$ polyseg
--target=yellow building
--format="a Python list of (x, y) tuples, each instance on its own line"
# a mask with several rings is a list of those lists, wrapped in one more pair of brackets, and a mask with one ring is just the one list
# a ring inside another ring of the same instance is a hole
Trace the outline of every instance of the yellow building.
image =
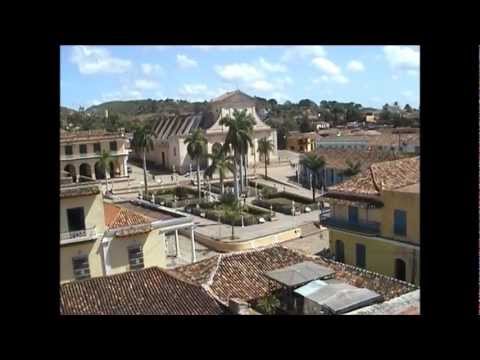
[(60, 283), (120, 273), (152, 266), (165, 267), (167, 258), (166, 251), (166, 237), (174, 238), (176, 251), (175, 256), (179, 256), (178, 235), (178, 230), (187, 228), (191, 229), (192, 249), (192, 257), (195, 262), (193, 226), (192, 218), (176, 211), (151, 204), (142, 200), (124, 201), (117, 203), (108, 203), (104, 201), (98, 185), (94, 183), (84, 183), (80, 184), (62, 184), (60, 191)]
[(338, 261), (353, 265), (400, 279), (418, 285), (420, 277), (420, 200), (419, 177), (420, 160), (418, 156), (403, 159), (372, 164), (367, 170), (331, 188), (325, 196), (331, 207), (330, 217), (321, 219), (322, 223), (329, 228), (330, 249)]
[(316, 142), (317, 134), (314, 132), (305, 133), (295, 132), (290, 132), (287, 138), (287, 149), (293, 151), (303, 153), (307, 153), (315, 150), (316, 146)]

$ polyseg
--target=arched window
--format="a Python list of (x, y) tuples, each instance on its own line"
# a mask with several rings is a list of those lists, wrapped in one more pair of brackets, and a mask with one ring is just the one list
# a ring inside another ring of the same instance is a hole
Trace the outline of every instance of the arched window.
[(92, 180), (92, 176), (90, 164), (84, 163), (80, 165), (79, 170), (80, 178), (80, 182)]
[(344, 262), (344, 245), (343, 241), (339, 240), (336, 240), (335, 245), (335, 257), (336, 261), (343, 262)]
[(401, 259), (397, 259), (399, 258), (395, 259), (395, 278), (397, 278), (399, 280), (405, 281), (406, 279), (406, 266), (405, 262)]

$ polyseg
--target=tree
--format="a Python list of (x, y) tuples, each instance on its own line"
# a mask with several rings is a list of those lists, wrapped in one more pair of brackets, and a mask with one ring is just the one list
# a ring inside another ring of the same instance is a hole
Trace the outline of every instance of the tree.
[(316, 107), (316, 103), (309, 99), (303, 99), (299, 101), (298, 105), (301, 107)]
[(411, 113), (412, 111), (412, 109), (410, 105), (408, 104), (406, 104), (404, 108), (404, 111), (408, 113)]
[(243, 170), (244, 156), (247, 153), (248, 145), (253, 146), (252, 137), (255, 121), (252, 115), (246, 113), (246, 111), (239, 111), (235, 110), (232, 117), (228, 116), (220, 119), (220, 125), (228, 127), (228, 131), (224, 143), (224, 150), (227, 154), (231, 150), (233, 150), (234, 156), (234, 186), (236, 199), (239, 199), (238, 177), (237, 170), (238, 165), (240, 162), (240, 183), (241, 187), (240, 191), (243, 191)]
[(140, 126), (135, 129), (131, 145), (132, 149), (138, 154), (142, 153), (143, 157), (144, 186), (144, 196), (148, 196), (147, 168), (146, 159), (146, 154), (151, 151), (154, 147), (154, 141), (153, 143), (154, 134), (152, 128), (148, 125), (143, 125), (145, 126)]
[(263, 154), (265, 165), (265, 178), (267, 178), (267, 165), (269, 165), (269, 157), (270, 153), (273, 149), (273, 143), (268, 139), (264, 137), (258, 141), (258, 148), (257, 150), (262, 157)]
[[(324, 158), (313, 153), (310, 153), (305, 156), (301, 161), (302, 165), (309, 169), (313, 174), (317, 175), (319, 170), (323, 168), (325, 166), (325, 162)], [(312, 186), (313, 198), (313, 202), (315, 202), (315, 194), (316, 180), (316, 176), (312, 176)]]
[(261, 312), (268, 315), (272, 315), (275, 314), (276, 310), (280, 305), (280, 301), (273, 295), (269, 295), (259, 300), (257, 304), (258, 307)]
[(106, 184), (106, 192), (108, 192), (108, 180), (109, 174), (107, 170), (109, 165), (112, 160), (112, 158), (110, 152), (103, 149), (99, 159), (99, 165), (102, 170), (105, 174)]
[(349, 159), (346, 160), (347, 168), (341, 173), (345, 176), (351, 177), (359, 173), (361, 169), (361, 163), (362, 162), (358, 161), (355, 163), (354, 163)]
[(226, 176), (227, 171), (233, 172), (233, 168), (234, 166), (232, 161), (234, 157), (230, 156), (227, 156), (223, 149), (215, 150), (217, 149), (212, 149), (213, 154), (207, 154), (208, 158), (212, 160), (212, 163), (207, 168), (204, 173), (204, 177), (208, 177), (211, 179), (214, 173), (217, 172), (219, 173), (221, 189), (221, 194), (224, 195), (224, 179)]
[(300, 127), (299, 125), (301, 133), (305, 133), (313, 131), (314, 127), (313, 126), (312, 121), (305, 117), (301, 120)]
[(207, 153), (207, 140), (202, 129), (198, 128), (188, 135), (184, 141), (185, 144), (187, 144), (187, 152), (192, 160), (196, 161), (197, 167), (197, 182), (198, 196), (200, 201), (201, 196), (200, 173), (200, 161), (204, 158)]
[(239, 218), (241, 216), (240, 203), (236, 198), (235, 198), (233, 202), (223, 204), (224, 211), (224, 215), (228, 223), (229, 221), (231, 225), (231, 240), (234, 240), (235, 236), (234, 232), (234, 228), (235, 220)]

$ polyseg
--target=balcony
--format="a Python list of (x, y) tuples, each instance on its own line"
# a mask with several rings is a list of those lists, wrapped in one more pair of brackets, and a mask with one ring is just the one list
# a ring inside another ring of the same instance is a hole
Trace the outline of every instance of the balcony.
[[(70, 160), (81, 159), (98, 158), (100, 157), (100, 153), (90, 152), (88, 153), (78, 153), (69, 155), (65, 155), (65, 154), (61, 155), (61, 160)], [(129, 149), (124, 149), (126, 150), (110, 151), (109, 152), (111, 156), (118, 156), (127, 155), (132, 151)]]
[(93, 239), (97, 237), (96, 227), (94, 225), (93, 227), (82, 230), (77, 231), (65, 232), (60, 233), (60, 243), (63, 244), (67, 244), (71, 243), (84, 241)]
[(359, 220), (356, 224), (340, 218), (330, 217), (328, 218), (323, 218), (321, 221), (322, 225), (328, 227), (337, 228), (343, 230), (355, 232), (364, 234), (372, 236), (380, 235), (380, 223), (376, 222)]

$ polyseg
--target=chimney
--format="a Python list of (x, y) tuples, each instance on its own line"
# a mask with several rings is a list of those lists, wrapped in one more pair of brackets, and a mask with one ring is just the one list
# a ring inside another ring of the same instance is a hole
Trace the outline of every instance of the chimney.
[(231, 298), (233, 299), (229, 299), (229, 310), (230, 310), (232, 314), (239, 315), (245, 315), (249, 313), (250, 308), (249, 304), (241, 300), (236, 298)]

